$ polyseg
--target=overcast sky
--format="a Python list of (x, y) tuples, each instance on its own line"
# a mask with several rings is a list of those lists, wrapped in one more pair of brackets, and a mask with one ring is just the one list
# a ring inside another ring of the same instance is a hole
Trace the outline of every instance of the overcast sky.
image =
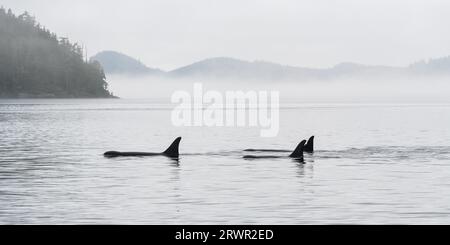
[(289, 65), (313, 67), (329, 67), (344, 61), (349, 61), (366, 64), (405, 65), (417, 60), (450, 55), (450, 1), (446, 0), (236, 0), (62, 0), (0, 0), (0, 5), (12, 9), (17, 13), (26, 10), (35, 15), (39, 22), (61, 36), (66, 36), (75, 42), (83, 42), (88, 48), (89, 56), (103, 50), (113, 50), (122, 52), (138, 58), (147, 65), (168, 70), (210, 57), (225, 56), (249, 60), (264, 60)]

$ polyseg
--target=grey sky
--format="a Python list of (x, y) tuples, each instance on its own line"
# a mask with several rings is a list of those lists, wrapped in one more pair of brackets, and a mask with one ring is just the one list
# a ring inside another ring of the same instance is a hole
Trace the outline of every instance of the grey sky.
[(248, 0), (131, 0), (124, 1), (98, 0), (0, 0), (0, 4), (7, 8), (12, 8), (16, 13), (28, 10), (44, 25), (61, 36), (68, 36), (71, 40), (86, 43), (90, 55), (103, 50), (116, 50), (138, 58), (149, 66), (170, 69), (210, 57), (226, 56), (249, 60), (264, 60), (290, 65), (314, 67), (328, 67), (343, 61), (350, 61), (367, 64), (404, 65), (416, 60), (450, 55), (450, 1), (446, 0)]

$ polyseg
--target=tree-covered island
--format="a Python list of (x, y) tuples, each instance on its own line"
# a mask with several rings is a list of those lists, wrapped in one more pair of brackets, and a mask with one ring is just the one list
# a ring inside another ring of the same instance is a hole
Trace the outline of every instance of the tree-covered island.
[(109, 91), (104, 72), (100, 64), (95, 61), (89, 62), (84, 59), (82, 47), (76, 43), (72, 43), (66, 38), (60, 38), (36, 22), (34, 17), (26, 12), (18, 16), (0, 6), (0, 98), (108, 98), (115, 97)]

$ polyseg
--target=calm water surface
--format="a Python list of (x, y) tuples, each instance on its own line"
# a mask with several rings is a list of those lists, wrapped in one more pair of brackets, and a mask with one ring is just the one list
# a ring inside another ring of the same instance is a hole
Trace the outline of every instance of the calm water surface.
[[(376, 224), (381, 223), (404, 224), (450, 224), (450, 104), (284, 104), (280, 113), (281, 127), (279, 136), (275, 138), (259, 138), (259, 128), (173, 127), (170, 118), (172, 105), (145, 100), (0, 100), (0, 224), (9, 224), (349, 224)], [(315, 134), (317, 153), (305, 156), (306, 165), (288, 159), (242, 160), (244, 148), (257, 148), (294, 149), (298, 142)], [(109, 150), (134, 151), (162, 151), (178, 136), (183, 136), (181, 147), (182, 156), (178, 163), (164, 157), (107, 159), (101, 154)]]

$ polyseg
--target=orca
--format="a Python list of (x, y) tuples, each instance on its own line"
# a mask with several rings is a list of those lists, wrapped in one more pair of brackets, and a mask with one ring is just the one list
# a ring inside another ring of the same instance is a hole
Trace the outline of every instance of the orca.
[(171, 158), (178, 158), (179, 156), (179, 145), (181, 141), (182, 137), (180, 137), (175, 140), (167, 150), (161, 153), (140, 152), (125, 152), (109, 151), (105, 153), (104, 152), (104, 156), (108, 158), (121, 157), (134, 157), (155, 156), (165, 156)]
[(313, 153), (314, 151), (314, 142), (315, 136), (311, 136), (304, 148), (304, 151), (308, 153)]
[[(291, 158), (298, 160), (303, 161), (304, 157), (304, 155), (303, 155), (305, 144), (308, 142), (305, 140), (304, 139), (288, 157)], [(286, 156), (281, 156), (265, 155), (260, 156), (252, 155), (246, 155), (242, 157), (245, 159), (271, 159), (282, 158), (286, 158)]]
[[(274, 152), (278, 153), (291, 152), (290, 150), (272, 149), (247, 149), (243, 151), (246, 152)], [(304, 150), (304, 152), (311, 153), (315, 152), (314, 151), (314, 142), (315, 136), (311, 136), (305, 145)]]
[(246, 152), (278, 152), (278, 153), (280, 152), (284, 153), (282, 152), (291, 152), (290, 150), (286, 150), (270, 149), (247, 149), (243, 151)]

